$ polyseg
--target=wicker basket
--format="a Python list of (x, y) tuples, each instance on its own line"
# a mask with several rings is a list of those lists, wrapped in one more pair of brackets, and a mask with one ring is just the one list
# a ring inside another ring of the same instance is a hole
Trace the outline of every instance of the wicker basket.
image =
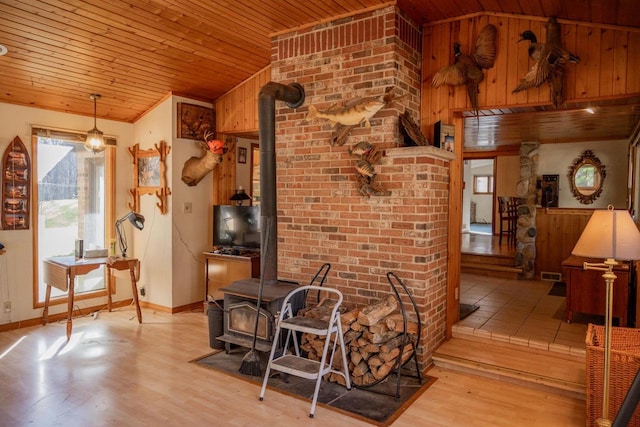
[[(640, 329), (615, 327), (612, 329), (611, 344), (609, 402), (609, 419), (613, 421), (640, 366)], [(586, 399), (587, 427), (595, 426), (595, 420), (601, 416), (604, 367), (604, 344), (605, 338), (603, 326), (589, 324), (586, 339)], [(640, 410), (636, 409), (630, 421), (629, 426), (640, 427)]]

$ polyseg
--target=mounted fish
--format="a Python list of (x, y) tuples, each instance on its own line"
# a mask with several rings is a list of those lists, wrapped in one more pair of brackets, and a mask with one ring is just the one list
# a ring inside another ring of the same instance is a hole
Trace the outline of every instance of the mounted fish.
[(366, 127), (371, 127), (370, 119), (379, 111), (386, 106), (405, 97), (406, 95), (396, 96), (396, 88), (394, 87), (387, 90), (384, 95), (376, 97), (356, 98), (348, 102), (345, 106), (341, 107), (335, 105), (326, 110), (320, 111), (315, 106), (310, 105), (306, 120), (311, 121), (317, 119), (322, 119), (327, 120), (336, 128), (332, 138), (332, 145), (342, 146), (352, 128), (359, 125), (364, 122)]
[(374, 149), (373, 145), (366, 141), (361, 141), (353, 146), (350, 150), (349, 148), (349, 154), (356, 156), (362, 156), (367, 154), (373, 150)]
[(546, 25), (546, 43), (539, 43), (535, 34), (529, 30), (522, 32), (520, 41), (529, 40), (528, 54), (530, 58), (535, 61), (533, 66), (520, 82), (512, 93), (517, 93), (533, 87), (538, 87), (546, 81), (549, 85), (550, 91), (550, 96), (555, 109), (564, 104), (564, 78), (565, 66), (567, 62), (580, 63), (580, 58), (562, 46), (560, 26), (555, 17), (550, 17)]
[(444, 84), (455, 86), (466, 85), (469, 100), (476, 117), (478, 116), (478, 102), (479, 84), (484, 78), (484, 74), (483, 69), (489, 69), (493, 67), (495, 61), (496, 51), (496, 40), (497, 30), (494, 25), (488, 23), (480, 32), (477, 37), (474, 50), (470, 55), (462, 53), (460, 43), (455, 42), (453, 46), (454, 54), (455, 58), (454, 63), (443, 68), (435, 74), (432, 80), (432, 87), (437, 88)]

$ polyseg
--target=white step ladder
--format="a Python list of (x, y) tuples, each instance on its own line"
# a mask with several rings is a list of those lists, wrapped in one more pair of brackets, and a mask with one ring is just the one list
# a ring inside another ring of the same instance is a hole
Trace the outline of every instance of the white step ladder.
[[(271, 369), (303, 378), (316, 380), (315, 388), (309, 417), (313, 418), (322, 377), (329, 373), (335, 373), (344, 377), (346, 382), (346, 389), (351, 390), (351, 384), (347, 361), (339, 310), (343, 300), (343, 294), (336, 289), (310, 285), (301, 287), (289, 293), (285, 299), (279, 317), (276, 331), (260, 394), (260, 400), (263, 400)], [(310, 290), (315, 290), (335, 294), (337, 301), (335, 301), (328, 321), (293, 315), (290, 299), (295, 298), (295, 294), (302, 292), (306, 293)], [(301, 356), (297, 332), (314, 334), (325, 338), (322, 356), (320, 361), (314, 361)], [(341, 352), (343, 371), (332, 370), (333, 359), (338, 345)], [(283, 347), (278, 346), (281, 330), (287, 330), (287, 335)], [(289, 354), (289, 348), (292, 340), (295, 354)], [(282, 349), (283, 354), (277, 357), (275, 355), (278, 348)]]

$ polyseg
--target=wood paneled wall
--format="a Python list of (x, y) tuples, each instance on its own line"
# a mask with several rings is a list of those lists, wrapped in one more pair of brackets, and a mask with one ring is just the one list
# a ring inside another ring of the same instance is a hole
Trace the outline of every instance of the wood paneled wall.
[(586, 209), (563, 209), (553, 208), (547, 209), (539, 208), (536, 212), (537, 237), (536, 238), (536, 260), (535, 264), (536, 273), (545, 272), (562, 272), (562, 268), (561, 264), (571, 253), (580, 236), (592, 214), (594, 210)]
[(271, 79), (271, 67), (269, 65), (257, 73), (216, 100), (215, 108), (216, 112), (216, 131), (220, 133), (238, 134), (256, 132), (259, 130), (257, 100), (261, 88)]
[[(545, 20), (537, 17), (516, 17), (512, 15), (483, 14), (424, 26), (423, 34), (423, 84), (422, 127), (426, 135), (432, 135), (433, 123), (439, 120), (451, 123), (453, 112), (470, 109), (465, 89), (460, 87), (443, 86), (437, 89), (431, 88), (431, 81), (435, 72), (454, 61), (452, 46), (455, 41), (461, 42), (463, 52), (470, 53), (477, 34), (489, 22), (498, 28), (497, 54), (494, 68), (485, 71), (485, 78), (480, 87), (479, 99), (480, 109), (496, 109), (516, 106), (550, 104), (549, 91), (546, 84), (517, 94), (510, 93), (534, 63), (528, 57), (528, 42), (517, 43), (522, 32), (531, 29), (542, 43), (546, 40)], [(600, 26), (560, 20), (563, 45), (581, 58), (580, 64), (567, 64), (565, 95), (567, 101), (604, 99), (640, 93), (640, 81), (637, 77), (637, 71), (640, 67), (640, 29), (634, 28), (615, 29), (610, 26)]]

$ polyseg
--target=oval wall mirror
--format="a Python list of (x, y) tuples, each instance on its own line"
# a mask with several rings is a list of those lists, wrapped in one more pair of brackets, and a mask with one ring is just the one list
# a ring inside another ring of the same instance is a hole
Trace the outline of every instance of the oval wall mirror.
[(568, 175), (572, 192), (578, 201), (583, 204), (592, 204), (600, 195), (603, 188), (603, 184), (606, 174), (605, 167), (591, 150), (585, 150), (581, 156), (575, 159), (572, 165), (570, 166)]

